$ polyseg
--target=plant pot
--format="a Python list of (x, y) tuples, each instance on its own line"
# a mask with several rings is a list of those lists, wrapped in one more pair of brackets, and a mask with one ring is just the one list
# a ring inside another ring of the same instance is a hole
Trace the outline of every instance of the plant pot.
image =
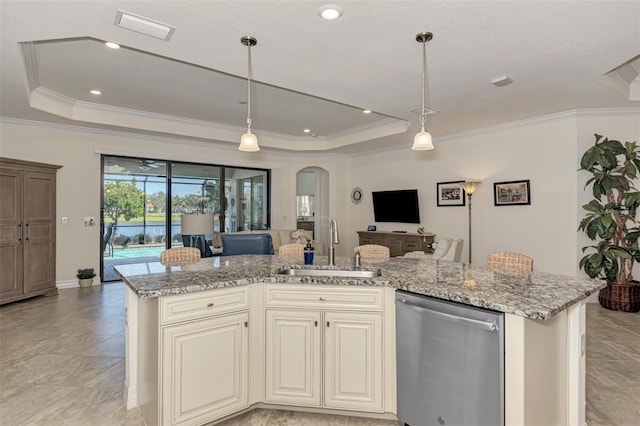
[(635, 281), (630, 284), (607, 283), (607, 287), (599, 291), (599, 302), (604, 308), (617, 311), (628, 312), (640, 312), (640, 283)]
[(85, 279), (79, 279), (79, 286), (82, 288), (87, 287), (91, 287), (93, 283), (94, 278), (89, 278)]

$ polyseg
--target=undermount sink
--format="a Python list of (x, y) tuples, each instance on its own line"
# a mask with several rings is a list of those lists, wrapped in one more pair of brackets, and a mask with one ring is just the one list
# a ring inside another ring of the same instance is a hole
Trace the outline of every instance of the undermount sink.
[(366, 278), (376, 277), (381, 275), (380, 270), (364, 270), (360, 269), (358, 270), (336, 269), (312, 269), (290, 268), (286, 268), (279, 273), (294, 276), (316, 276), (343, 277)]

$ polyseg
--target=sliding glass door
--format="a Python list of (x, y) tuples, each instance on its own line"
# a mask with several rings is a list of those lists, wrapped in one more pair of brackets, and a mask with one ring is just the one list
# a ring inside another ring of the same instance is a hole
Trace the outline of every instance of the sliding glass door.
[[(270, 225), (268, 201), (270, 171), (265, 170), (114, 156), (103, 156), (102, 214), (101, 219), (102, 238), (101, 242), (102, 254), (101, 277), (104, 282), (120, 279), (113, 266), (121, 264), (152, 262), (159, 260), (160, 252), (168, 248), (192, 244), (183, 238), (181, 222), (183, 215), (212, 215), (213, 225), (213, 234), (203, 234), (207, 246), (211, 249), (216, 233), (256, 229), (268, 229)], [(207, 255), (216, 254), (214, 249), (202, 251)]]
[(232, 232), (246, 230), (251, 230), (268, 229), (269, 225), (269, 212), (266, 206), (267, 192), (268, 172), (263, 170), (258, 170), (227, 168), (225, 178), (225, 195), (229, 202), (227, 209), (227, 213), (229, 226), (226, 230)]
[[(188, 164), (188, 163), (173, 163), (172, 164), (171, 189), (172, 235), (171, 247), (182, 246), (184, 241), (181, 235), (181, 216), (187, 214), (212, 214), (214, 222), (213, 227), (214, 232), (220, 232), (222, 220), (221, 216), (223, 197), (221, 183), (222, 167), (218, 166)], [(203, 234), (211, 247), (214, 234)]]
[(158, 259), (160, 252), (166, 248), (166, 213), (167, 164), (163, 161), (116, 157), (103, 157), (103, 195), (101, 224), (102, 232), (102, 256), (103, 262), (102, 273), (103, 281), (116, 280), (120, 278), (112, 267), (118, 264), (139, 263)]

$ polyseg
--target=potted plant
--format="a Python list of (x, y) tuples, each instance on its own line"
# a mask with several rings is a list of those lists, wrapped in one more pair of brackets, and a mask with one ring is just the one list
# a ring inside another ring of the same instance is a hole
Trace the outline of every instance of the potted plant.
[(84, 269), (78, 269), (77, 273), (77, 277), (79, 280), (79, 286), (82, 287), (88, 287), (92, 286), (93, 280), (93, 279), (96, 275), (93, 268), (86, 268)]
[(636, 216), (640, 202), (640, 192), (635, 186), (640, 168), (640, 148), (635, 141), (622, 143), (596, 134), (595, 144), (586, 151), (582, 157), (580, 170), (588, 171), (591, 175), (584, 187), (592, 186), (593, 199), (582, 208), (587, 212), (578, 227), (593, 241), (599, 240), (597, 244), (583, 247), (582, 252), (590, 251), (580, 260), (580, 267), (592, 278), (600, 278), (607, 280), (607, 287), (599, 292), (599, 302), (603, 307), (614, 310), (630, 312), (640, 312), (640, 283), (633, 279), (633, 268), (636, 262), (640, 261), (640, 251), (638, 243), (640, 232)]

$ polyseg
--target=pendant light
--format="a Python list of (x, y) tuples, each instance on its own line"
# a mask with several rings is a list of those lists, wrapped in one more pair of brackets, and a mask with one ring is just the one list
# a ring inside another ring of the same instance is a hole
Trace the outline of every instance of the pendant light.
[(430, 150), (434, 148), (431, 134), (425, 129), (426, 119), (425, 104), (426, 82), (426, 43), (433, 38), (433, 34), (430, 32), (422, 32), (416, 35), (416, 41), (423, 44), (423, 52), (422, 75), (422, 105), (420, 117), (420, 131), (415, 135), (413, 144), (411, 150)]
[(248, 47), (248, 63), (247, 86), (248, 95), (247, 98), (247, 132), (242, 135), (239, 147), (239, 151), (254, 152), (261, 150), (258, 144), (257, 136), (251, 132), (251, 82), (252, 70), (251, 51), (251, 47), (257, 45), (257, 39), (250, 36), (245, 36), (240, 39), (242, 44)]

